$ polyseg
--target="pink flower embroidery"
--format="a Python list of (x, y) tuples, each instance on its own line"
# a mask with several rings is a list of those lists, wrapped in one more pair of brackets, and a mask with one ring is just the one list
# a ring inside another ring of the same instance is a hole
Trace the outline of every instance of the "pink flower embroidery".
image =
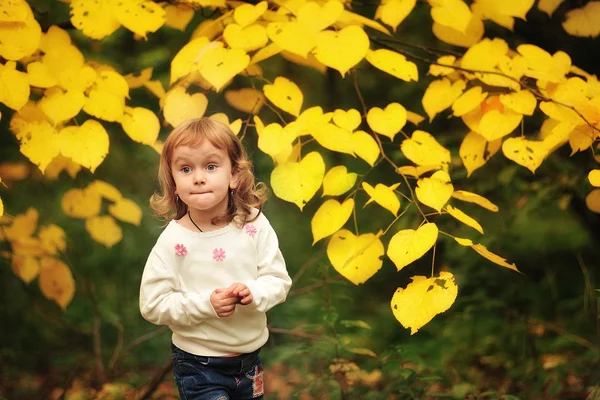
[(252, 237), (257, 233), (257, 228), (252, 224), (246, 224), (245, 226), (245, 230), (248, 235)]
[(187, 250), (185, 246), (182, 244), (176, 244), (175, 247), (175, 252), (177, 256), (184, 256), (187, 254)]
[(213, 251), (213, 259), (214, 259), (219, 262), (223, 261), (224, 260), (226, 256), (225, 254), (225, 250), (221, 248), (215, 248)]

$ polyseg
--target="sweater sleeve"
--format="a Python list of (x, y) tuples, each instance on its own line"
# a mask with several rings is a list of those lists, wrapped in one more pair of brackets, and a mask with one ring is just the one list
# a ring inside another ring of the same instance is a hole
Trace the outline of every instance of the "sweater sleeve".
[(193, 293), (180, 291), (176, 275), (166, 261), (164, 255), (161, 258), (160, 244), (157, 244), (151, 252), (144, 269), (141, 282), (139, 304), (142, 316), (150, 322), (159, 325), (182, 325), (187, 326), (197, 324), (209, 318), (218, 318), (210, 302), (210, 292), (204, 293)]
[(287, 271), (285, 261), (279, 248), (278, 239), (275, 232), (264, 215), (260, 215), (261, 220), (257, 241), (258, 263), (257, 267), (258, 271), (256, 280), (244, 282), (251, 292), (253, 297), (253, 303), (249, 306), (254, 306), (259, 312), (266, 312), (278, 304), (284, 302), (291, 286), (292, 281)]

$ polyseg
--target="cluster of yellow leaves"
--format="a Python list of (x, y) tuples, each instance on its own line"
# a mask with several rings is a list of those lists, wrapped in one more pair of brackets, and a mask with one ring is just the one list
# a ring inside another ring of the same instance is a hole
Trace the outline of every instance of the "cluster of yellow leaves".
[[(122, 240), (123, 235), (121, 227), (117, 223), (115, 219), (138, 226), (142, 218), (142, 210), (136, 203), (129, 199), (123, 197), (118, 189), (106, 182), (99, 180), (95, 180), (83, 189), (70, 189), (64, 195), (61, 201), (62, 210), (71, 217), (85, 220), (85, 227), (93, 240), (110, 247)], [(108, 215), (101, 215), (103, 199), (113, 203), (108, 206)]]
[(72, 300), (75, 290), (75, 284), (71, 271), (67, 265), (59, 259), (61, 253), (65, 252), (67, 244), (65, 233), (59, 226), (52, 224), (38, 227), (38, 211), (30, 207), (26, 212), (11, 218), (5, 215), (0, 219), (0, 229), (3, 233), (0, 237), (0, 241), (6, 240), (10, 243), (11, 253), (3, 253), (2, 256), (11, 259), (11, 265), (15, 274), (28, 284), (37, 278), (41, 291), (45, 297), (56, 302), (64, 310)]

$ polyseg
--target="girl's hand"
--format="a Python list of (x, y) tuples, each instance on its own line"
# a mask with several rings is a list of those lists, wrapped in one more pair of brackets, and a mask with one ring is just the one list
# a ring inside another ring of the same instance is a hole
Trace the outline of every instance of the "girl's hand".
[(225, 290), (237, 299), (239, 304), (246, 305), (253, 303), (253, 297), (249, 288), (245, 284), (241, 283), (233, 283), (230, 287)]
[(225, 289), (217, 289), (212, 293), (210, 297), (210, 301), (218, 317), (229, 317), (234, 313), (236, 305), (239, 299), (235, 296), (232, 296), (230, 292), (228, 294), (229, 288)]

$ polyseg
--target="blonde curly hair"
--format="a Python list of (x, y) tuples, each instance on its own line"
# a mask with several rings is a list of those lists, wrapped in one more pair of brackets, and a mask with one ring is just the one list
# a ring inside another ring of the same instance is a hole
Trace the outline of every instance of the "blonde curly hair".
[[(205, 139), (218, 148), (227, 152), (232, 165), (232, 173), (236, 176), (238, 183), (236, 190), (229, 193), (228, 206), (226, 213), (216, 217), (211, 221), (214, 225), (225, 221), (228, 223), (234, 220), (236, 224), (240, 226), (257, 218), (267, 197), (267, 189), (263, 182), (256, 183), (252, 168), (252, 162), (248, 159), (241, 142), (238, 137), (234, 135), (229, 126), (221, 122), (207, 118), (196, 118), (182, 123), (173, 130), (165, 141), (161, 154), (158, 172), (158, 179), (160, 190), (153, 194), (150, 200), (150, 206), (154, 210), (155, 216), (167, 222), (173, 219), (181, 219), (188, 211), (188, 206), (175, 195), (176, 187), (172, 172), (173, 152), (176, 147), (183, 146), (196, 147)], [(252, 208), (256, 208), (260, 211), (252, 217)]]

